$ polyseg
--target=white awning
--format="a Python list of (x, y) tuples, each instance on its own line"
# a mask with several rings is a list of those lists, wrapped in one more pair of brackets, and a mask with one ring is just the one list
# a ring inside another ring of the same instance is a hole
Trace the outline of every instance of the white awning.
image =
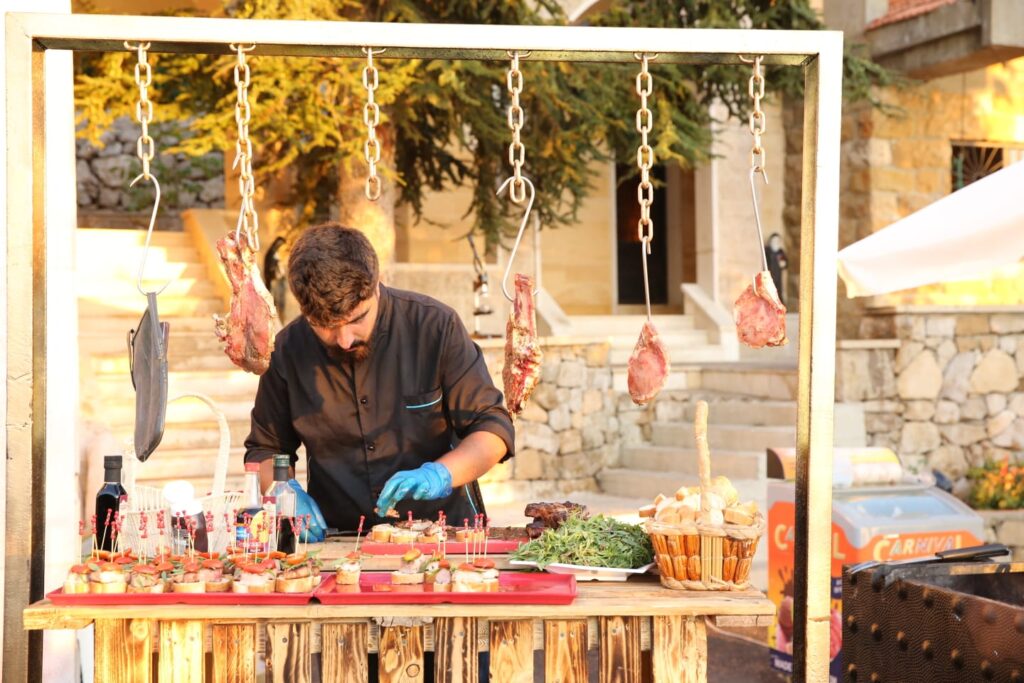
[(1000, 267), (1018, 263), (1024, 256), (1024, 162), (1018, 162), (981, 179), (866, 238), (840, 250), (838, 257), (838, 269), (850, 297), (875, 295), (942, 282), (978, 278)]

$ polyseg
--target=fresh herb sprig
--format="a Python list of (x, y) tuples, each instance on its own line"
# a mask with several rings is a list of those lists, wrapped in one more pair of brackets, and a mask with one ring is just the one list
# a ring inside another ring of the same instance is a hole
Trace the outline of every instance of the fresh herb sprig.
[(541, 536), (521, 546), (510, 555), (511, 559), (536, 562), (541, 570), (549, 564), (560, 563), (597, 567), (622, 568), (636, 568), (652, 562), (653, 552), (650, 538), (641, 527), (598, 515), (588, 519), (575, 512), (558, 529), (546, 529)]

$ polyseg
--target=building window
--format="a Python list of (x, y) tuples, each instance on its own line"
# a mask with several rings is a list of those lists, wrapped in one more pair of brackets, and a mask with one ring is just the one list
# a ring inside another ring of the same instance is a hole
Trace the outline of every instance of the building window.
[(1024, 158), (1024, 144), (1011, 142), (959, 141), (952, 141), (951, 185), (953, 192)]

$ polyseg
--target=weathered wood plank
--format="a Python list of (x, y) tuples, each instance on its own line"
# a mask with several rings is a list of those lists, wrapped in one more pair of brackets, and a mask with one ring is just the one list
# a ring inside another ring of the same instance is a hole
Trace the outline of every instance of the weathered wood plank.
[(216, 683), (254, 683), (256, 679), (256, 624), (213, 624), (211, 628), (212, 680)]
[(321, 659), (322, 681), (335, 683), (367, 683), (369, 679), (368, 656), (370, 635), (369, 623), (323, 623), (321, 630)]
[(266, 654), (267, 680), (276, 683), (309, 683), (312, 677), (311, 670), (310, 624), (306, 622), (267, 622)]
[(690, 618), (675, 616), (656, 616), (653, 623), (652, 668), (655, 683), (705, 683), (707, 679), (707, 645), (706, 626), (703, 618)]
[(547, 620), (545, 624), (545, 682), (550, 683), (587, 683), (588, 678), (587, 667), (587, 620)]
[(100, 619), (95, 622), (94, 633), (94, 667), (96, 683), (131, 683), (135, 681), (147, 681), (151, 680), (152, 658), (152, 636), (154, 624), (145, 619), (127, 620)]
[(393, 626), (381, 628), (379, 643), (379, 683), (421, 683), (424, 679), (424, 640), (422, 627)]
[[(499, 611), (492, 605), (411, 605), (407, 604), (334, 606), (316, 604), (297, 606), (271, 605), (222, 606), (160, 605), (107, 606), (102, 613), (106, 618), (129, 619), (189, 620), (194, 619), (232, 621), (286, 620), (290, 621), (352, 619), (378, 617), (443, 617), (466, 616), (508, 619), (571, 619), (602, 616), (634, 616), (672, 615), (687, 616), (722, 615), (773, 615), (776, 607), (762, 593), (755, 591), (675, 591), (661, 587), (657, 582), (643, 577), (637, 577), (623, 583), (597, 582), (578, 584), (578, 596), (571, 605), (544, 605), (528, 604), (502, 605)], [(23, 612), (25, 629), (77, 628), (95, 619), (97, 611), (91, 606), (58, 607), (43, 599)]]
[(509, 621), (491, 621), (490, 626), (489, 648), (490, 656), (490, 683), (534, 683), (534, 629), (532, 620), (511, 620)]
[(434, 624), (435, 658), (435, 682), (440, 683), (478, 683), (479, 674), (477, 632), (477, 619), (472, 617), (448, 617), (435, 620)]
[(599, 622), (599, 670), (601, 683), (641, 683), (641, 617), (600, 617)]
[(160, 683), (194, 683), (204, 681), (204, 621), (162, 621), (160, 625), (160, 639), (158, 669)]

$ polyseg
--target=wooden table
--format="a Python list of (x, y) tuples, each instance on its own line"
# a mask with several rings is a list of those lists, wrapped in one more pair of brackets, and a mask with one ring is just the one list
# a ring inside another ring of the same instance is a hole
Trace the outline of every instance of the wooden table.
[[(378, 652), (381, 683), (413, 683), (423, 680), (424, 652), (433, 650), (437, 682), (478, 681), (478, 652), (490, 651), (491, 682), (533, 683), (534, 649), (544, 651), (545, 680), (567, 683), (587, 682), (587, 650), (598, 649), (601, 683), (639, 683), (647, 679), (662, 683), (703, 682), (707, 675), (706, 618), (723, 625), (764, 625), (774, 613), (774, 605), (760, 592), (688, 592), (663, 589), (653, 577), (636, 577), (625, 583), (580, 583), (575, 603), (566, 606), (516, 605), (219, 606), (170, 605), (166, 606), (58, 607), (43, 599), (23, 611), (25, 629), (77, 629), (94, 624), (96, 683), (150, 681), (157, 672), (161, 683), (187, 681), (254, 682), (257, 656), (265, 656), (269, 680), (299, 683), (311, 680), (311, 655), (320, 653), (322, 680), (355, 683), (367, 680), (367, 654)], [(388, 619), (403, 619), (414, 623), (394, 624)]]

